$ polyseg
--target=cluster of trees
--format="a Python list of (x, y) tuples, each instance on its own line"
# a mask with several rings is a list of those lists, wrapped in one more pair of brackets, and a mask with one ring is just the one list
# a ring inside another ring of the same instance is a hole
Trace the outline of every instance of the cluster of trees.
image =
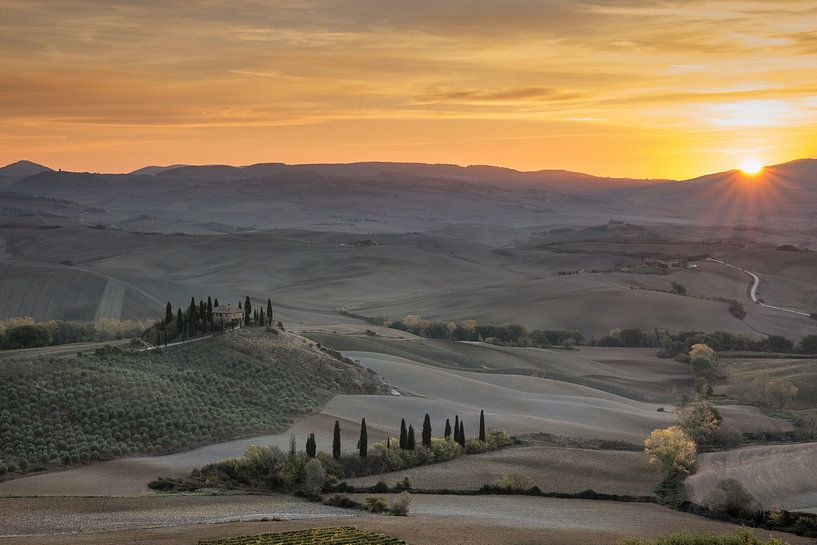
[(673, 358), (689, 352), (693, 344), (705, 344), (718, 352), (727, 351), (760, 352), (794, 354), (817, 354), (817, 335), (808, 335), (795, 344), (791, 339), (778, 335), (772, 335), (762, 339), (755, 339), (725, 332), (717, 332), (707, 333), (695, 331), (685, 331), (674, 334), (661, 330), (656, 330), (655, 336), (650, 336), (660, 348), (659, 357)]
[(295, 439), (291, 440), (289, 452), (285, 453), (275, 447), (251, 447), (242, 458), (209, 465), (192, 473), (189, 478), (181, 480), (161, 479), (150, 485), (157, 489), (185, 491), (211, 487), (248, 488), (287, 492), (300, 492), (313, 497), (341, 479), (379, 474), (453, 459), (466, 454), (492, 451), (509, 445), (513, 442), (504, 432), (493, 429), (486, 431), (484, 413), (480, 415), (479, 436), (466, 439), (463, 422), (455, 416), (454, 433), (450, 420), (446, 420), (446, 433), (441, 437), (433, 437), (430, 416), (425, 416), (418, 444), (413, 425), (401, 421), (400, 437), (391, 437), (370, 447), (366, 420), (362, 419), (354, 454), (342, 454), (342, 432), (339, 420), (335, 422), (331, 453), (318, 450), (314, 433), (309, 434), (304, 451), (298, 452)]
[(130, 338), (141, 335), (144, 330), (150, 326), (150, 321), (103, 319), (96, 321), (74, 321), (52, 320), (45, 322), (36, 322), (30, 318), (11, 318), (0, 322), (0, 349), (32, 348), (80, 342), (95, 342)]
[(284, 431), (298, 418), (313, 411), (341, 389), (344, 379), (339, 373), (326, 373), (322, 354), (309, 351), (291, 352), (270, 357), (268, 348), (237, 340), (235, 348), (228, 343), (192, 344), (181, 350), (128, 353), (112, 348), (79, 358), (42, 358), (4, 361), (0, 373), (0, 475), (11, 474), (133, 454), (161, 454), (256, 433)]
[(208, 296), (206, 301), (201, 299), (198, 303), (192, 297), (190, 304), (183, 308), (179, 307), (175, 311), (171, 302), (167, 303), (164, 317), (160, 322), (154, 323), (153, 327), (144, 332), (143, 338), (157, 346), (162, 345), (167, 345), (168, 341), (177, 339), (183, 341), (200, 336), (223, 332), (228, 329), (233, 329), (238, 325), (242, 324), (246, 326), (267, 326), (273, 324), (273, 311), (271, 299), (267, 299), (266, 312), (263, 308), (253, 309), (251, 299), (247, 296), (243, 302), (238, 301), (238, 309), (243, 310), (243, 319), (225, 322), (223, 318), (216, 320), (213, 311), (219, 307), (219, 299)]

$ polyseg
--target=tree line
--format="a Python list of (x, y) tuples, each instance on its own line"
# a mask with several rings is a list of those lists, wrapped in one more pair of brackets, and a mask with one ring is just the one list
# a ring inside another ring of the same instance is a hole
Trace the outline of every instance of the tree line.
[(741, 335), (718, 331), (709, 333), (700, 331), (684, 331), (672, 333), (662, 328), (643, 330), (639, 328), (615, 328), (605, 336), (586, 338), (580, 331), (562, 330), (529, 330), (521, 324), (481, 325), (474, 320), (435, 322), (423, 319), (417, 315), (409, 315), (401, 320), (391, 320), (380, 317), (370, 317), (341, 309), (340, 314), (367, 321), (372, 324), (408, 332), (422, 337), (448, 340), (486, 342), (500, 345), (544, 347), (572, 346), (635, 347), (659, 348), (659, 357), (672, 358), (688, 352), (694, 344), (706, 344), (717, 351), (743, 351), (817, 355), (817, 334), (807, 335), (798, 342), (780, 335), (772, 335), (762, 339), (754, 339)]

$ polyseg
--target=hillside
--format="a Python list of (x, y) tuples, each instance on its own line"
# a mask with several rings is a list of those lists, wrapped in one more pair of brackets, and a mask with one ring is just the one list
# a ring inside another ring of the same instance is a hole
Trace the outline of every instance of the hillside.
[(53, 170), (50, 168), (30, 161), (23, 160), (1, 167), (0, 168), (0, 176), (15, 177), (20, 178), (35, 175), (44, 172), (49, 172)]
[(388, 391), (377, 376), (348, 361), (338, 359), (302, 337), (276, 330), (246, 329), (186, 345), (149, 352), (123, 353), (116, 349), (100, 350), (94, 355), (72, 358), (38, 358), (27, 360), (4, 360), (0, 366), (0, 397), (7, 401), (0, 413), (0, 468), (4, 475), (135, 454), (155, 454), (173, 452), (226, 439), (267, 432), (282, 432), (299, 418), (316, 410), (336, 394), (376, 394)]

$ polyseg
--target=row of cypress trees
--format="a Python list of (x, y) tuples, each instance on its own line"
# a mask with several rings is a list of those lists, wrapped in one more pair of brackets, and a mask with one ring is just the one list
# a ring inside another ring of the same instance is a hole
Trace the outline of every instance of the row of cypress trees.
[[(414, 427), (406, 424), (405, 419), (401, 419), (399, 442), (399, 448), (403, 450), (416, 450), (416, 440)], [(359, 437), (357, 447), (360, 458), (366, 458), (368, 454), (368, 434), (366, 421), (364, 417), (361, 421)], [(333, 459), (340, 460), (342, 451), (340, 423), (337, 419), (334, 425), (332, 449)], [(430, 416), (425, 414), (421, 435), (422, 446), (426, 448), (432, 448), (432, 428)], [(456, 414), (453, 432), (453, 440), (465, 448), (466, 440), (463, 421)], [(314, 458), (318, 452), (314, 432), (309, 435), (306, 444), (306, 452), (309, 457)], [(479, 441), (486, 442), (486, 433), (484, 411), (480, 411)], [(444, 435), (445, 439), (452, 439), (452, 428), (449, 419), (446, 419)], [(391, 440), (390, 437), (387, 441), (387, 448), (391, 448)]]

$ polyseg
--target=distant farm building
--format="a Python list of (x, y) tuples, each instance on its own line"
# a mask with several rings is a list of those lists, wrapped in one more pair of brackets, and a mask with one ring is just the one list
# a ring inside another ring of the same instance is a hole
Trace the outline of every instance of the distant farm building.
[(213, 308), (213, 317), (215, 323), (220, 323), (229, 324), (233, 322), (242, 322), (244, 318), (244, 312), (242, 309), (228, 305), (220, 305)]

